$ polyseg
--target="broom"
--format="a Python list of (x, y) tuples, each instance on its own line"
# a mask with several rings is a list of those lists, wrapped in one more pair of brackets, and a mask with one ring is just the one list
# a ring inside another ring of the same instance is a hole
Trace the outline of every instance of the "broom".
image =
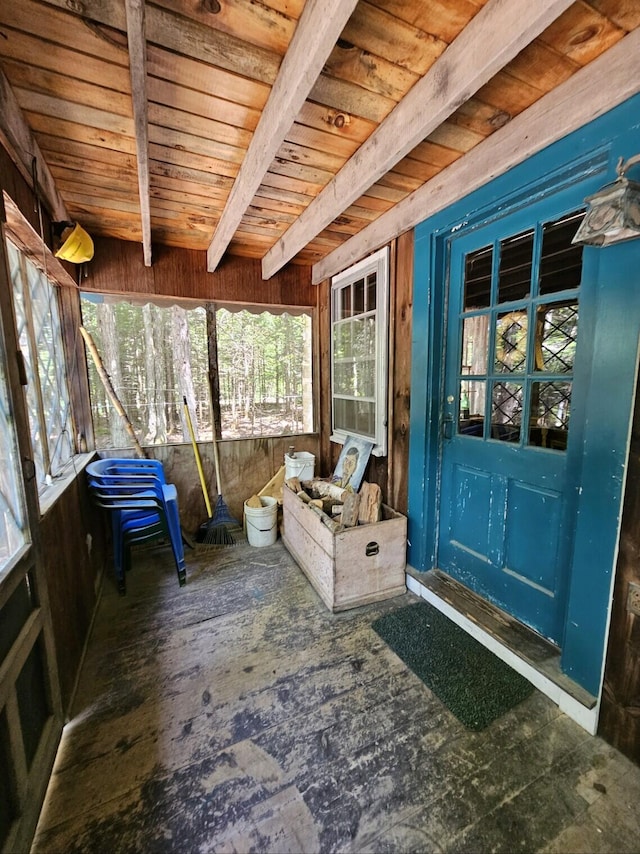
[(222, 497), (219, 473), (219, 462), (217, 445), (214, 438), (214, 458), (219, 495), (214, 514), (212, 511), (203, 471), (201, 458), (197, 445), (186, 397), (183, 397), (185, 415), (190, 435), (204, 499), (208, 515), (208, 519), (200, 527), (196, 539), (199, 543), (209, 545), (235, 545), (235, 540), (226, 526), (230, 524), (240, 529), (240, 525), (231, 515)]

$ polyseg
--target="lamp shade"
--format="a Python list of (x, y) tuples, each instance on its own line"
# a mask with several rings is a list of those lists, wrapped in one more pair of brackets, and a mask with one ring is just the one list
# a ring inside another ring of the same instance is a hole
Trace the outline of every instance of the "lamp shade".
[(628, 179), (624, 173), (636, 158), (631, 158), (624, 166), (618, 165), (618, 178), (584, 200), (588, 206), (584, 218), (571, 243), (599, 246), (606, 246), (640, 237), (640, 183)]

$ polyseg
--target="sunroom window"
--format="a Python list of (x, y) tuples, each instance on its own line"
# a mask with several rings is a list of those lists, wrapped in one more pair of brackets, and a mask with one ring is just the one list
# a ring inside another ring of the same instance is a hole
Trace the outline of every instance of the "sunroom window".
[(388, 329), (388, 288), (389, 273), (388, 248), (384, 248), (333, 279), (331, 301), (332, 424), (332, 441), (343, 443), (349, 435), (363, 438), (374, 443), (372, 453), (379, 457), (387, 454), (387, 399)]
[(32, 447), (39, 493), (43, 492), (53, 479), (62, 474), (74, 453), (73, 427), (71, 422), (70, 399), (66, 380), (64, 352), (56, 289), (45, 273), (8, 239), (7, 250), (19, 343), (27, 380), (26, 393)]
[(26, 517), (22, 489), (22, 478), (20, 470), (16, 431), (9, 399), (4, 350), (0, 336), (0, 458), (2, 462), (0, 469), (0, 577), (5, 566), (27, 540)]
[[(87, 293), (82, 295), (83, 323), (93, 337), (117, 395), (142, 445), (189, 442), (189, 433), (184, 418), (184, 397), (187, 401), (198, 440), (209, 440), (213, 434), (214, 416), (211, 401), (212, 390), (219, 395), (220, 437), (227, 439), (290, 435), (313, 431), (313, 398), (311, 363), (311, 315), (307, 312), (249, 310), (235, 306), (158, 303), (134, 304), (119, 298)], [(127, 447), (131, 442), (103, 387), (94, 364), (88, 364), (94, 430), (97, 448)]]

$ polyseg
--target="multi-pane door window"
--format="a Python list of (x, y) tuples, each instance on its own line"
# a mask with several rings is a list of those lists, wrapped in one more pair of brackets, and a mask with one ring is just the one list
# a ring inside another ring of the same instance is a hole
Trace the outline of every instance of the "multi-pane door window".
[(45, 274), (11, 242), (7, 241), (8, 258), (13, 291), (18, 337), (27, 380), (26, 397), (29, 416), (32, 448), (39, 491), (43, 490), (62, 471), (74, 454), (74, 445), (69, 396), (66, 380), (63, 345), (56, 290)]
[(349, 434), (374, 442), (373, 455), (386, 455), (387, 443), (387, 432), (388, 294), (388, 250), (386, 247), (333, 279), (331, 311), (332, 337), (332, 440), (343, 443)]
[(460, 367), (458, 432), (465, 435), (561, 450), (566, 450), (570, 419), (572, 385), (578, 326), (578, 297), (582, 268), (582, 247), (570, 244), (582, 214), (572, 214), (554, 222), (542, 223), (522, 233), (508, 237), (466, 255), (464, 261), (464, 286)]

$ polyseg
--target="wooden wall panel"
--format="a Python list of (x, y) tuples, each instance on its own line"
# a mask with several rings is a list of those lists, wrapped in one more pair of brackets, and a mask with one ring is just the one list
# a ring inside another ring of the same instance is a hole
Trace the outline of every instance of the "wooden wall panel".
[(316, 474), (323, 477), (329, 475), (333, 470), (338, 457), (339, 448), (330, 442), (331, 426), (331, 354), (330, 347), (331, 335), (330, 312), (330, 281), (326, 280), (318, 286), (318, 332), (319, 394), (320, 454), (320, 460), (316, 467)]
[[(46, 583), (46, 598), (55, 643), (59, 685), (63, 710), (68, 707), (96, 599), (96, 579), (104, 561), (105, 544), (102, 522), (92, 511), (84, 485), (84, 473), (79, 473), (75, 481), (61, 495), (49, 512), (40, 517), (40, 522), (32, 531), (33, 540), (39, 544), (44, 563), (43, 572)], [(35, 231), (40, 234), (40, 223), (34, 196), (24, 178), (0, 146), (0, 191), (5, 190)], [(78, 399), (82, 393), (84, 356), (83, 352), (71, 361), (73, 403), (79, 406), (75, 416), (85, 417), (88, 410), (88, 398), (83, 403)], [(78, 312), (77, 293), (73, 287), (61, 288), (63, 327), (66, 335), (77, 323)], [(47, 242), (50, 235), (50, 220), (43, 209), (43, 234)], [(73, 337), (67, 342), (67, 356), (74, 350)], [(79, 268), (65, 264), (65, 268), (75, 276)], [(91, 533), (92, 548), (89, 554), (86, 536)]]
[(620, 540), (620, 547), (616, 572), (599, 729), (600, 735), (634, 761), (640, 764), (640, 616), (630, 612), (627, 607), (629, 588), (632, 583), (640, 586), (640, 395), (637, 390), (632, 432)]
[[(298, 451), (308, 451), (319, 460), (319, 439), (317, 435), (306, 435), (298, 437), (275, 437), (235, 440), (223, 440), (218, 443), (223, 498), (235, 518), (242, 522), (244, 501), (264, 487), (284, 463), (284, 456), (292, 443)], [(147, 447), (148, 457), (162, 460), (168, 482), (176, 484), (181, 522), (187, 532), (195, 534), (201, 524), (208, 520), (192, 446), (188, 444)], [(212, 508), (217, 500), (218, 488), (216, 483), (212, 442), (197, 442)]]
[(41, 519), (40, 531), (43, 548), (44, 570), (47, 582), (63, 709), (68, 710), (96, 602), (99, 578), (107, 559), (107, 528), (101, 513), (90, 503), (83, 470), (64, 491), (49, 511)]
[(151, 267), (144, 267), (141, 244), (108, 238), (97, 238), (95, 242), (95, 257), (87, 266), (87, 276), (82, 283), (82, 290), (110, 293), (127, 293), (140, 296), (153, 295), (210, 301), (273, 305), (316, 306), (317, 289), (311, 285), (310, 268), (290, 264), (268, 281), (262, 279), (260, 260), (227, 255), (213, 274), (206, 271), (206, 252), (182, 249), (159, 245), (153, 247), (153, 263)]
[(410, 231), (400, 236), (396, 242), (394, 287), (392, 291), (394, 323), (393, 336), (394, 348), (391, 363), (390, 423), (389, 480), (388, 503), (401, 513), (406, 514), (408, 497), (409, 418), (410, 414), (412, 328), (414, 231)]

